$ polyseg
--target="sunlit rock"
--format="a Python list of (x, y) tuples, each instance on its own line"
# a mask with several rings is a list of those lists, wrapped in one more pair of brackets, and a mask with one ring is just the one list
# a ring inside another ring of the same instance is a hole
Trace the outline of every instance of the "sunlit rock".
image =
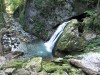
[(100, 74), (99, 70), (100, 72), (100, 53), (95, 53), (89, 52), (91, 53), (85, 53), (87, 54), (80, 55), (75, 59), (71, 59), (69, 60), (71, 64), (73, 64), (75, 66), (80, 68), (89, 75), (97, 75), (98, 74), (99, 75)]

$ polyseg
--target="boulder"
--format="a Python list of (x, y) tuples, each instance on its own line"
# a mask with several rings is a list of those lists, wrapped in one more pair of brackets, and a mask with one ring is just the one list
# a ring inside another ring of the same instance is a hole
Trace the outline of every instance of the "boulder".
[(56, 46), (56, 50), (65, 51), (69, 51), (70, 52), (74, 50), (76, 51), (80, 50), (79, 51), (83, 49), (85, 47), (86, 43), (86, 42), (83, 37), (80, 37), (79, 35), (78, 28), (79, 24), (77, 20), (75, 19), (71, 20), (71, 22), (65, 27), (64, 31), (58, 41)]
[(27, 64), (25, 68), (27, 69), (31, 69), (32, 71), (36, 71), (37, 72), (41, 71), (42, 67), (42, 57), (38, 57), (31, 59)]
[[(99, 75), (100, 74), (99, 69), (100, 71), (100, 53), (96, 53), (95, 51), (95, 53), (91, 52), (90, 53), (86, 53), (78, 56), (77, 57), (76, 59), (71, 59), (69, 60), (71, 64), (82, 69), (83, 71), (89, 75)], [(92, 60), (91, 61), (91, 59), (92, 59)]]

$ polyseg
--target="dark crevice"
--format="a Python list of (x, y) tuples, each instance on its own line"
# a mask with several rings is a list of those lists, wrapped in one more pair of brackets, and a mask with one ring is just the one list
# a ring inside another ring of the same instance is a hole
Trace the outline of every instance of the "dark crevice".
[[(77, 19), (79, 22), (83, 22), (83, 20), (85, 17), (89, 17), (90, 15), (87, 13), (83, 13), (75, 16), (73, 16), (64, 21), (65, 22), (73, 19)], [(61, 24), (58, 24), (54, 26), (53, 29), (55, 29)]]

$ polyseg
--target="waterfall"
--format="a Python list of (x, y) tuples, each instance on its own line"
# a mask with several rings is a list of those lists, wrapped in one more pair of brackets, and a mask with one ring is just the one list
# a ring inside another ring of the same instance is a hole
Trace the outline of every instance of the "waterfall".
[(53, 48), (54, 48), (55, 44), (57, 41), (59, 37), (62, 33), (65, 27), (70, 21), (66, 22), (65, 22), (60, 25), (52, 36), (49, 41), (45, 42), (44, 44), (46, 48), (46, 49), (48, 52), (52, 52)]
[(36, 56), (45, 57), (43, 58), (47, 57), (52, 56), (52, 51), (55, 45), (55, 44), (62, 33), (66, 25), (68, 25), (68, 24), (70, 21), (66, 22), (65, 22), (60, 25), (54, 33), (50, 39), (50, 40), (44, 43), (42, 40), (38, 40), (33, 42), (34, 41), (30, 42), (23, 42), (21, 41), (19, 45), (15, 47), (15, 45), (13, 46), (11, 46), (11, 51), (13, 52), (20, 51), (18, 52), (23, 52), (24, 53), (23, 57), (31, 57)]

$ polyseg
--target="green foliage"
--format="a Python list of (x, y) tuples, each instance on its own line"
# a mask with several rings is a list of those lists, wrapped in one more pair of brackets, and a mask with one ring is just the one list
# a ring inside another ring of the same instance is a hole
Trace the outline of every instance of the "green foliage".
[(23, 4), (23, 0), (10, 0), (9, 3), (9, 4), (11, 7), (12, 11), (15, 11), (17, 7)]
[(91, 40), (88, 45), (87, 48), (93, 48), (97, 46), (100, 46), (100, 38), (92, 40)]
[(90, 16), (86, 24), (86, 26), (88, 29), (97, 33), (100, 34), (100, 13), (99, 13), (95, 11), (86, 11)]

